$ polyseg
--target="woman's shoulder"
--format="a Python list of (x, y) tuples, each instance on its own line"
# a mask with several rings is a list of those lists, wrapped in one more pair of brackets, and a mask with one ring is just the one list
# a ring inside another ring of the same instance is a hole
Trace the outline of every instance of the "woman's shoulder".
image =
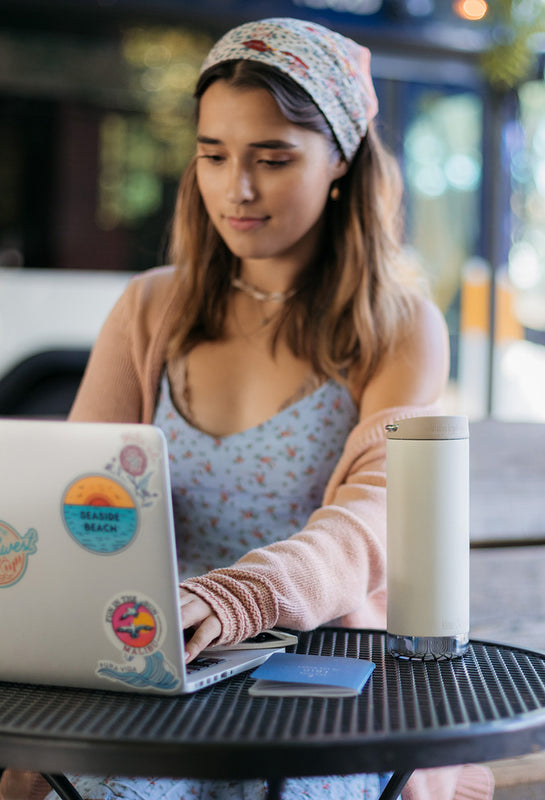
[(135, 274), (131, 279), (110, 314), (105, 324), (105, 328), (112, 331), (116, 335), (154, 337), (162, 331), (170, 329), (175, 323), (176, 311), (179, 307), (177, 285), (177, 271), (174, 266), (157, 267)]
[(448, 376), (450, 359), (448, 330), (443, 316), (437, 305), (430, 299), (420, 296), (415, 299), (411, 315), (401, 328), (393, 345), (384, 355), (376, 371), (362, 390), (361, 405), (362, 411), (368, 414), (382, 408), (410, 405), (429, 405), (437, 402), (445, 387)]
[(174, 298), (176, 282), (176, 268), (172, 266), (161, 266), (152, 268), (136, 274), (131, 278), (121, 299), (123, 305), (129, 314), (133, 313), (146, 316), (153, 316), (158, 313), (163, 313)]
[(447, 376), (450, 358), (448, 329), (441, 309), (427, 296), (418, 296), (414, 301), (412, 312), (407, 322), (403, 325), (391, 350), (385, 357), (381, 366), (384, 372), (388, 371), (392, 376), (397, 375), (407, 380), (411, 379), (424, 385), (438, 377), (442, 380)]
[(129, 283), (128, 290), (134, 294), (153, 299), (160, 296), (168, 295), (172, 290), (173, 283), (176, 275), (176, 267), (169, 265), (164, 265), (148, 269), (134, 275)]
[(431, 343), (445, 344), (448, 337), (448, 332), (444, 316), (437, 305), (428, 297), (424, 295), (419, 295), (414, 300), (411, 317), (401, 336), (396, 343), (396, 347), (402, 350), (410, 349), (414, 352), (422, 347), (426, 348)]

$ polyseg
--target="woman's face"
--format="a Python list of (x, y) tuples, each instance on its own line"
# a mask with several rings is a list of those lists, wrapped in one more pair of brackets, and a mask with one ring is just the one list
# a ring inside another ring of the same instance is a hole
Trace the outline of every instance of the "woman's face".
[(216, 80), (201, 97), (198, 131), (197, 164), (197, 181), (207, 211), (216, 229), (231, 251), (243, 261), (258, 259), (289, 259), (298, 268), (303, 268), (314, 255), (319, 243), (323, 213), (332, 181), (346, 172), (346, 163), (332, 154), (330, 145), (324, 136), (289, 122), (283, 115), (274, 99), (266, 90), (257, 88), (233, 88), (225, 80)]

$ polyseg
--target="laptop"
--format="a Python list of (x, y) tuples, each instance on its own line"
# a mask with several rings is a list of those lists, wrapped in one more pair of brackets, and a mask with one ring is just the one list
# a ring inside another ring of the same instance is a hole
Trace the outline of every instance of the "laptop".
[(184, 639), (178, 600), (178, 577), (166, 438), (160, 429), (153, 425), (0, 419), (0, 680), (161, 694), (185, 694), (263, 663), (274, 650), (267, 647), (212, 649), (187, 666), (184, 660)]

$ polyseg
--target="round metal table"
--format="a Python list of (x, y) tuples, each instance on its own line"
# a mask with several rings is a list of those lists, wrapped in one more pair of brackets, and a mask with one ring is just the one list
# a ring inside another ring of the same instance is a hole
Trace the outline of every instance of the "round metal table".
[(0, 765), (53, 773), (73, 772), (237, 779), (263, 777), (275, 779), (291, 776), (391, 771), (406, 778), (412, 770), (516, 756), (545, 748), (545, 654), (499, 644), (471, 641), (467, 655), (458, 660), (437, 662), (398, 661), (385, 653), (385, 634), (379, 631), (324, 628), (299, 635), (298, 652), (369, 659), (377, 666), (360, 697), (339, 699), (307, 698), (252, 698), (247, 692), (253, 679), (246, 673), (191, 695), (172, 698), (0, 682)]

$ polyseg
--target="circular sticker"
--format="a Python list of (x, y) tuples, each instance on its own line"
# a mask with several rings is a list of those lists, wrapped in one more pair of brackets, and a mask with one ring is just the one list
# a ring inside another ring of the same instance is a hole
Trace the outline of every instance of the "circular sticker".
[(36, 530), (30, 528), (23, 537), (12, 527), (6, 523), (0, 521), (0, 587), (10, 586), (18, 582), (25, 572), (28, 561), (28, 557), (36, 552), (38, 536)]
[(144, 474), (147, 466), (147, 457), (143, 449), (139, 446), (135, 444), (129, 444), (122, 449), (120, 455), (120, 462), (122, 467), (126, 472), (134, 477), (139, 477)]
[(115, 598), (107, 605), (106, 616), (106, 623), (110, 639), (125, 651), (137, 655), (149, 654), (155, 651), (159, 645), (164, 634), (164, 625), (162, 621), (160, 612), (150, 599), (142, 595), (126, 593)]
[(89, 551), (100, 554), (113, 554), (127, 547), (135, 536), (138, 526), (138, 513), (134, 500), (126, 489), (113, 478), (102, 475), (89, 475), (80, 478), (70, 485), (63, 498), (63, 516), (66, 527), (77, 542)]

